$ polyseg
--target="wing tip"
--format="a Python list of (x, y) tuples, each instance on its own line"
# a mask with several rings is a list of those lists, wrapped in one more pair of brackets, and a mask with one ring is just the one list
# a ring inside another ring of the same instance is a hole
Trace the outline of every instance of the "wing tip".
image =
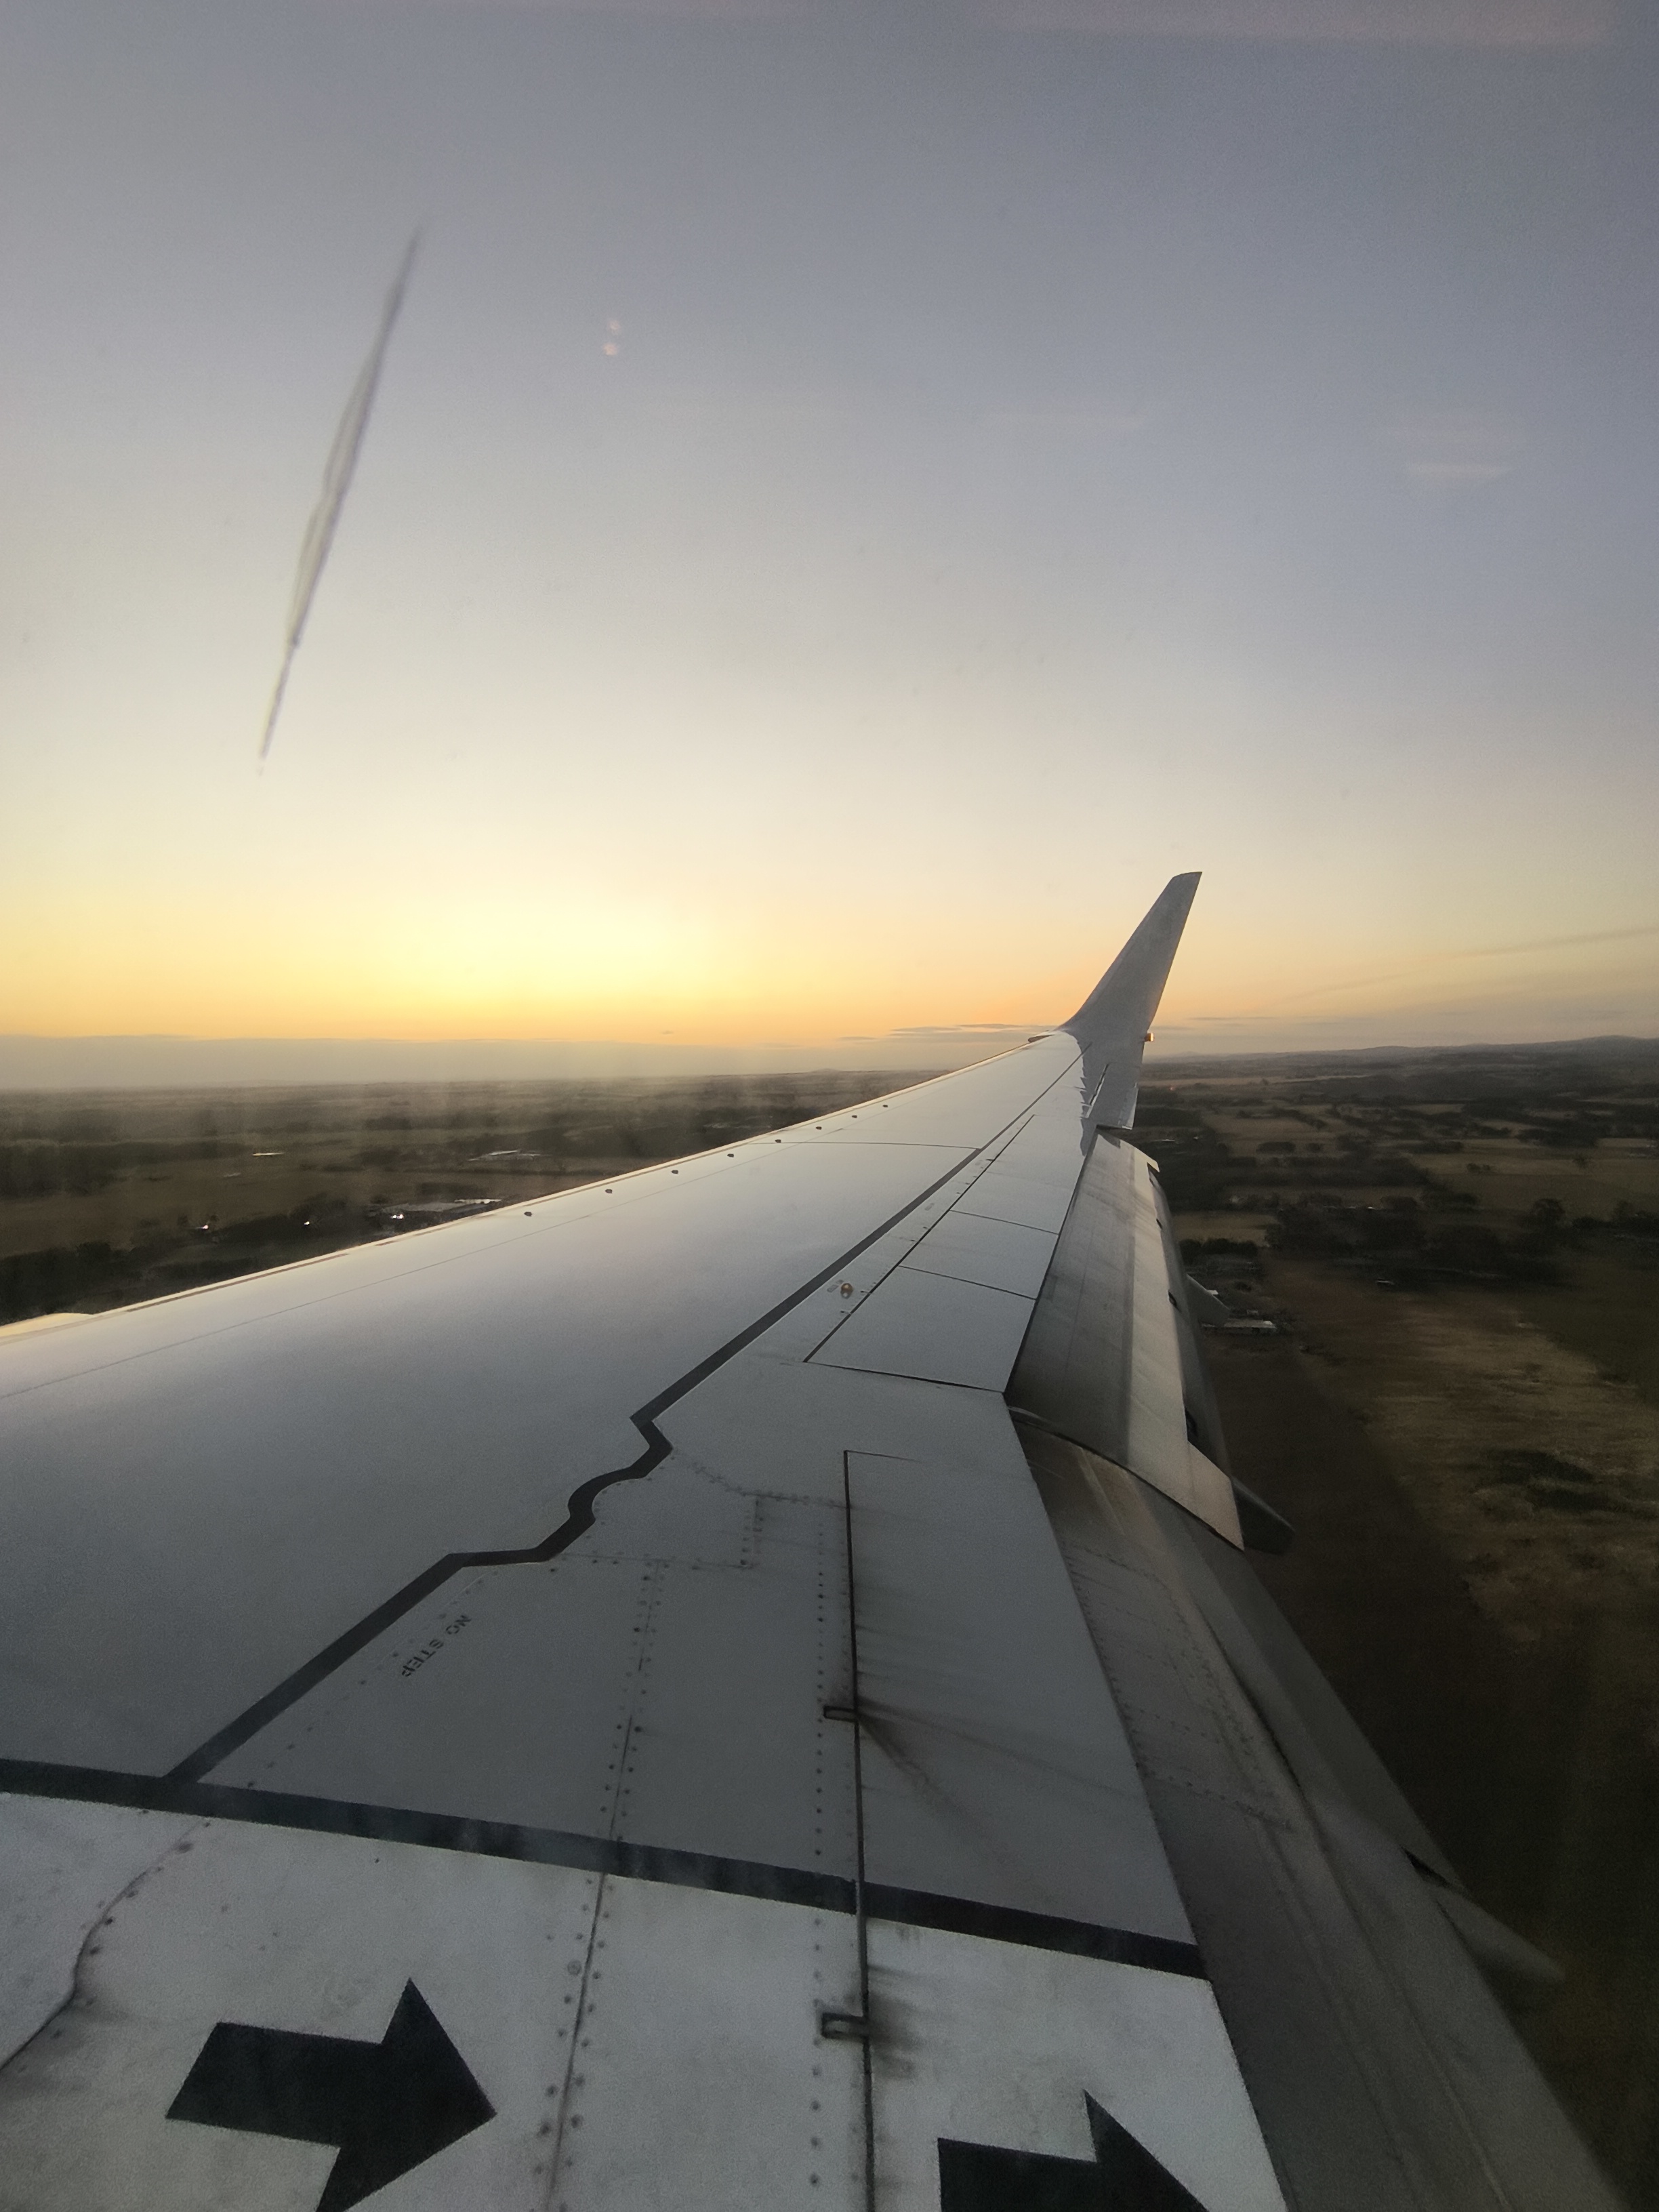
[(1128, 1127), (1133, 1123), (1142, 1056), (1202, 873), (1191, 870), (1171, 877), (1081, 1007), (1063, 1026), (1081, 1047), (1085, 1118), (1098, 1126)]
[[(1133, 1003), (1144, 998), (1146, 1013), (1141, 1027), (1149, 1025), (1179, 944), (1203, 872), (1194, 870), (1172, 875), (1127, 939), (1117, 956), (1070, 1021), (1061, 1025), (1079, 1036), (1097, 1027), (1115, 999)], [(1121, 1015), (1127, 1008), (1115, 1008)]]

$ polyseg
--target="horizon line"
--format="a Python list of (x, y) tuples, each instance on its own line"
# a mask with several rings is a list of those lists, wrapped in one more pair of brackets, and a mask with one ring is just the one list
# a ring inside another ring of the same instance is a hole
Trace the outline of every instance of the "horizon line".
[[(1046, 1034), (1060, 1024), (981, 1026), (973, 1030), (933, 1030), (925, 1039), (940, 1049), (931, 1058), (917, 1056), (923, 1038), (913, 1030), (828, 1043), (675, 1047), (640, 1040), (314, 1038), (195, 1038), (179, 1033), (151, 1032), (55, 1037), (31, 1032), (0, 1032), (0, 1096), (103, 1092), (404, 1088), (435, 1085), (674, 1080), (702, 1076), (735, 1079), (854, 1073), (921, 1076), (939, 1072), (941, 1055), (957, 1066), (994, 1055), (998, 1036)], [(1449, 1057), (1659, 1047), (1659, 1033), (1601, 1031), (1570, 1036), (1272, 1045), (1194, 1041), (1178, 1030), (1146, 1062), (1143, 1081), (1186, 1067)], [(577, 1065), (487, 1071), (405, 1067), (370, 1072), (323, 1067), (303, 1073), (264, 1068), (126, 1066), (123, 1069), (7, 1066), (8, 1048), (43, 1047), (38, 1060), (120, 1047), (185, 1048), (189, 1058), (254, 1049), (275, 1058), (320, 1048), (332, 1056), (406, 1053), (477, 1054), (492, 1052), (570, 1054)], [(882, 1056), (881, 1047), (902, 1048), (902, 1057)], [(852, 1044), (874, 1048), (860, 1054), (848, 1052)]]

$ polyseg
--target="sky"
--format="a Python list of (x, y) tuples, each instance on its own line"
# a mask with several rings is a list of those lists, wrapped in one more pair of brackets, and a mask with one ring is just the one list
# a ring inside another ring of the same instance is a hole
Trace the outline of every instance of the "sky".
[[(627, 1047), (630, 1066), (809, 1055), (921, 1063), (1069, 1014), (1171, 872), (1205, 878), (1158, 1026), (1160, 1048), (1228, 1050), (1659, 1032), (1659, 28), (1611, 0), (643, 0), (581, 9), (487, 0), (0, 0), (0, 1030), (7, 1037), (511, 1041)], [(419, 253), (266, 763), (257, 763), (307, 518), (397, 266), (417, 228)]]

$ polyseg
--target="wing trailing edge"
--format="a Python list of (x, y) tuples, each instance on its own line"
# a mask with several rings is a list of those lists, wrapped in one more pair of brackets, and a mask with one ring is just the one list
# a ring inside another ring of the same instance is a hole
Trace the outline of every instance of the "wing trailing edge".
[(1079, 1011), (1062, 1027), (1076, 1038), (1082, 1050), (1086, 1121), (1097, 1127), (1126, 1127), (1133, 1125), (1144, 1048), (1201, 876), (1195, 871), (1172, 878)]

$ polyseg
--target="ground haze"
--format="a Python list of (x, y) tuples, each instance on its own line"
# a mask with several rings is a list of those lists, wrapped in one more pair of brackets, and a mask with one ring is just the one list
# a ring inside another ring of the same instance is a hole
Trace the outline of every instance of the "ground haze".
[(0, 1325), (66, 1310), (94, 1310), (185, 1290), (699, 1152), (860, 1102), (915, 1077), (833, 1070), (802, 1075), (131, 1092), (18, 1093), (0, 1097)]

